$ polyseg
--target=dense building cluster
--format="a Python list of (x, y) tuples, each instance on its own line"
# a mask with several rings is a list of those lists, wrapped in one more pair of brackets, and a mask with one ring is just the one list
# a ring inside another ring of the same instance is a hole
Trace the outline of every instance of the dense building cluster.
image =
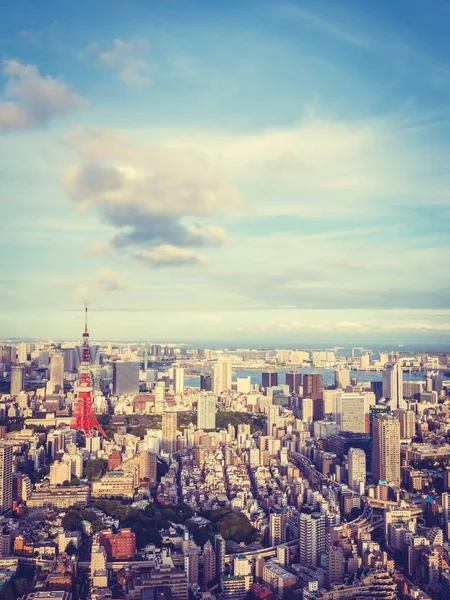
[(0, 593), (29, 598), (52, 598), (198, 599), (241, 600), (245, 597), (332, 600), (357, 598), (436, 600), (450, 598), (450, 370), (448, 354), (386, 353), (356, 349), (346, 356), (334, 350), (195, 350), (170, 345), (89, 343), (86, 326), (83, 343), (3, 343), (0, 347), (0, 515)]

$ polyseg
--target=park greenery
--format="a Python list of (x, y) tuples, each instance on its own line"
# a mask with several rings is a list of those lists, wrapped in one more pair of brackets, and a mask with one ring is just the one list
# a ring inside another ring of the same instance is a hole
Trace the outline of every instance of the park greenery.
[(106, 472), (108, 468), (108, 462), (106, 459), (96, 458), (96, 459), (88, 459), (84, 466), (84, 477), (91, 481), (100, 479)]
[(205, 525), (195, 523), (192, 519), (194, 512), (188, 505), (181, 503), (174, 505), (150, 504), (144, 509), (139, 509), (126, 504), (121, 500), (100, 499), (93, 501), (90, 508), (70, 507), (63, 519), (62, 524), (64, 528), (70, 531), (83, 531), (83, 521), (88, 521), (91, 525), (94, 532), (100, 531), (103, 527), (102, 522), (92, 509), (96, 508), (114, 519), (119, 521), (120, 527), (130, 528), (135, 532), (137, 548), (141, 549), (148, 544), (154, 544), (159, 547), (163, 546), (160, 530), (166, 530), (173, 526), (185, 526), (193, 536), (194, 540), (198, 545), (203, 546), (208, 540), (213, 541), (215, 534), (219, 533), (227, 540), (232, 540), (238, 543), (250, 543), (258, 540), (258, 533), (251, 525), (245, 514), (227, 509), (222, 509), (211, 511), (203, 511), (199, 514), (210, 522)]

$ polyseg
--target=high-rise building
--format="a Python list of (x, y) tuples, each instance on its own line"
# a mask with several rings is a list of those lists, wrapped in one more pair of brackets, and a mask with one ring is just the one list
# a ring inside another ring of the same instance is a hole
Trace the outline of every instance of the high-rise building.
[(51, 464), (49, 477), (50, 481), (50, 485), (54, 486), (61, 485), (65, 482), (71, 482), (71, 463), (67, 462), (56, 461)]
[(200, 378), (200, 390), (203, 391), (212, 391), (212, 379), (211, 375), (201, 375)]
[(401, 365), (397, 356), (394, 363), (387, 365), (386, 369), (383, 372), (383, 395), (388, 401), (391, 411), (401, 408), (402, 409), (408, 408), (406, 402), (403, 398), (403, 374)]
[(336, 396), (336, 406), (335, 415), (336, 421), (339, 426), (341, 431), (346, 431), (356, 433), (365, 433), (366, 429), (365, 416), (366, 416), (365, 403), (365, 399), (362, 394), (352, 393), (338, 393)]
[(278, 386), (278, 373), (276, 372), (263, 372), (262, 375), (262, 387), (266, 388), (270, 387), (274, 387)]
[(174, 370), (174, 389), (176, 393), (183, 393), (184, 391), (184, 368), (180, 367), (175, 367)]
[(232, 361), (231, 357), (224, 356), (219, 359), (213, 370), (213, 391), (216, 395), (218, 395), (225, 391), (231, 390), (232, 380)]
[(366, 479), (366, 454), (362, 449), (351, 447), (348, 453), (348, 481), (350, 489), (358, 493), (362, 494), (364, 491)]
[(280, 414), (280, 407), (277, 405), (269, 405), (268, 410), (267, 428), (267, 432), (268, 436), (272, 437), (274, 432), (274, 426), (279, 426)]
[(326, 518), (324, 514), (308, 510), (300, 514), (299, 525), (299, 551), (300, 563), (307, 566), (318, 566), (320, 563), (321, 553), (326, 551), (327, 547), (326, 540)]
[(275, 511), (270, 513), (270, 525), (269, 534), (270, 546), (277, 546), (286, 542), (286, 513), (283, 511)]
[(204, 583), (206, 588), (209, 583), (215, 579), (216, 575), (216, 558), (214, 549), (209, 539), (203, 547), (204, 565)]
[(345, 390), (350, 384), (350, 371), (347, 369), (337, 369), (334, 371), (335, 383), (335, 388)]
[(113, 363), (113, 391), (114, 395), (135, 394), (139, 393), (139, 374), (140, 364), (136, 362), (117, 361)]
[(285, 382), (289, 387), (289, 392), (299, 394), (299, 389), (302, 385), (302, 374), (295, 372), (287, 372), (286, 375)]
[(110, 529), (100, 531), (99, 540), (100, 545), (105, 548), (107, 559), (109, 561), (120, 560), (124, 561), (134, 559), (136, 555), (136, 535), (130, 528), (124, 528), (115, 533)]
[(303, 398), (311, 398), (313, 402), (313, 421), (321, 420), (324, 414), (323, 397), (323, 377), (319, 374), (305, 374), (303, 377)]
[(17, 351), (18, 357), (18, 362), (19, 364), (23, 364), (27, 362), (27, 344), (25, 343), (20, 343), (18, 346), (18, 353)]
[(214, 430), (216, 425), (216, 404), (217, 396), (211, 392), (201, 392), (198, 399), (197, 418), (197, 429)]
[(10, 512), (12, 508), (13, 478), (12, 468), (13, 456), (13, 447), (2, 442), (0, 442), (0, 514), (5, 514)]
[(177, 443), (177, 412), (164, 412), (162, 418), (162, 444), (161, 444), (163, 452), (170, 454), (172, 454), (176, 451)]
[(372, 459), (372, 479), (376, 485), (380, 480), (398, 486), (400, 485), (400, 422), (395, 416), (388, 414), (374, 414), (372, 440), (373, 440)]
[(402, 440), (410, 440), (416, 435), (415, 428), (416, 419), (414, 411), (408, 410), (400, 409), (395, 411), (394, 410), (394, 415), (399, 419), (400, 425), (400, 436)]
[(156, 382), (155, 391), (155, 414), (162, 414), (165, 409), (165, 382), (162, 380)]
[(57, 352), (52, 355), (50, 361), (50, 385), (52, 392), (58, 394), (64, 392), (64, 354), (61, 352)]
[(10, 392), (11, 396), (17, 396), (20, 392), (24, 390), (24, 366), (13, 366), (11, 369), (11, 375)]
[(338, 545), (334, 545), (330, 547), (328, 555), (328, 579), (330, 585), (335, 584), (341, 584), (343, 581), (345, 570), (345, 559), (344, 552), (342, 546)]
[(313, 402), (311, 398), (302, 398), (302, 421), (305, 422), (312, 422), (313, 418)]
[(225, 564), (226, 546), (225, 539), (220, 534), (216, 534), (214, 540), (214, 548), (216, 556), (216, 575), (219, 576), (223, 574), (225, 570)]

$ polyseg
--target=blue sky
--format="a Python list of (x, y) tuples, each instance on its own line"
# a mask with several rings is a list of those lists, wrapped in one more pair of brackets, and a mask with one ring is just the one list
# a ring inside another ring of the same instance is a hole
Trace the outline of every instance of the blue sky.
[(302, 345), (302, 341), (445, 343), (450, 331), (449, 236), (450, 198), (449, 139), (450, 125), (450, 43), (447, 30), (450, 4), (442, 0), (389, 2), (331, 1), (168, 1), (22, 2), (3, 3), (1, 24), (2, 70), (0, 93), (0, 246), (3, 259), (0, 280), (0, 336), (76, 337), (81, 326), (83, 299), (90, 299), (93, 337), (264, 344), (281, 343)]

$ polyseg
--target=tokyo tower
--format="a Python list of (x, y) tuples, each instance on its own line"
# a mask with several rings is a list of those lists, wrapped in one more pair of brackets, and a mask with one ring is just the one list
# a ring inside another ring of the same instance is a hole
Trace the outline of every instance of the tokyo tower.
[(81, 359), (80, 374), (77, 391), (77, 398), (70, 426), (73, 429), (82, 431), (86, 437), (93, 437), (96, 431), (105, 438), (108, 438), (98, 421), (93, 408), (92, 389), (92, 385), (90, 367), (90, 359), (89, 336), (87, 322), (87, 314), (88, 310), (86, 302), (85, 313), (85, 330), (83, 334), (82, 352)]

